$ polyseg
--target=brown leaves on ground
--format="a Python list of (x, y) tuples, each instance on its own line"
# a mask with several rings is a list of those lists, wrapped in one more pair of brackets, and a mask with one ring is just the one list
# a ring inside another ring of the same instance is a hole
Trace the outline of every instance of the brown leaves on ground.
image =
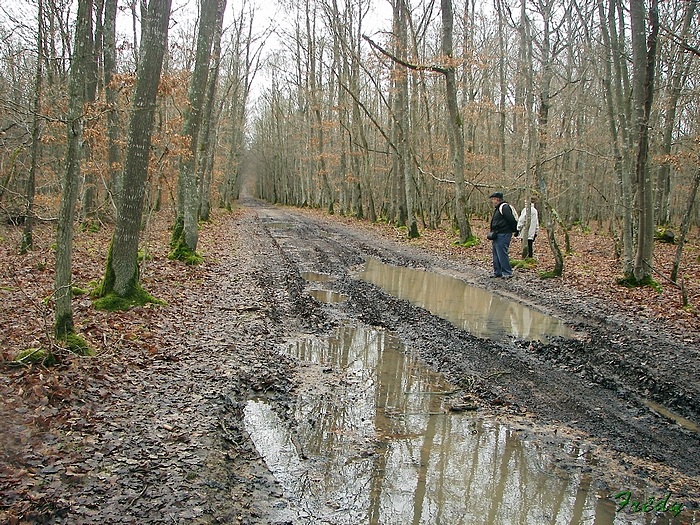
[[(17, 253), (22, 229), (3, 226), (0, 230), (0, 311), (0, 422), (0, 523), (55, 523), (68, 513), (81, 516), (80, 523), (121, 523), (126, 507), (149, 522), (149, 511), (177, 520), (202, 515), (205, 502), (197, 482), (211, 439), (200, 427), (214, 427), (217, 415), (209, 412), (183, 418), (181, 414), (199, 410), (197, 399), (219, 395), (208, 391), (217, 380), (201, 381), (210, 371), (209, 364), (193, 358), (186, 366), (178, 361), (189, 357), (190, 333), (199, 321), (198, 308), (207, 303), (212, 287), (201, 285), (211, 266), (231, 253), (230, 233), (225, 230), (236, 217), (228, 214), (223, 221), (203, 226), (201, 251), (210, 263), (191, 267), (167, 258), (170, 217), (163, 215), (154, 219), (145, 234), (148, 254), (141, 266), (141, 285), (168, 306), (147, 305), (124, 312), (95, 311), (88, 293), (74, 296), (73, 305), (76, 332), (97, 352), (97, 358), (78, 358), (52, 343), (54, 241), (52, 225), (38, 224), (35, 233), (35, 249), (24, 256)], [(76, 231), (73, 264), (74, 288), (93, 289), (103, 275), (111, 230), (107, 226), (97, 232)], [(16, 366), (9, 362), (23, 349), (51, 347), (60, 360), (57, 366)]]

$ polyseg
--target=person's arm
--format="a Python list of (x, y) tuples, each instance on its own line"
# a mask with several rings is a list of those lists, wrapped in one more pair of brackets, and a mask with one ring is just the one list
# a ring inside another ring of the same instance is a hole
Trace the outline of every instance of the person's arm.
[[(538, 211), (533, 206), (532, 211), (532, 216), (531, 229), (533, 237), (538, 233), (539, 229), (539, 224)], [(534, 231), (532, 231), (532, 224), (534, 224)]]

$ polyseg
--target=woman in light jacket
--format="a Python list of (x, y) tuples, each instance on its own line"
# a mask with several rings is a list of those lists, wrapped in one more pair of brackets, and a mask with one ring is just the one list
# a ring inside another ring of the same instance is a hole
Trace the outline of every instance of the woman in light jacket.
[[(539, 225), (538, 212), (534, 205), (537, 199), (533, 196), (531, 197), (530, 212), (530, 225), (527, 238), (528, 240), (528, 258), (533, 258), (533, 244), (539, 230)], [(519, 237), (522, 237), (522, 231), (525, 226), (527, 219), (527, 202), (519, 217), (517, 228)]]

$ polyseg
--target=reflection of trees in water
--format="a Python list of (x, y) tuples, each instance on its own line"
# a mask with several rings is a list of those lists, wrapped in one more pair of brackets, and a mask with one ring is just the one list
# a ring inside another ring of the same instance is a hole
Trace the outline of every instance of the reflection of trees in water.
[(548, 336), (566, 336), (570, 333), (557, 319), (540, 313), (487, 291), (471, 286), (458, 279), (430, 272), (384, 264), (374, 259), (369, 259), (361, 276), (365, 280), (381, 287), (391, 294), (406, 300), (450, 321), (457, 326), (479, 337), (499, 337), (511, 334), (519, 338), (538, 339)]
[[(288, 349), (304, 360), (344, 369), (343, 379), (325, 395), (303, 394), (296, 415), (302, 452), (313, 457), (307, 461), (289, 463), (290, 467), (309, 471), (304, 477), (295, 474), (277, 477), (296, 486), (284, 488), (287, 493), (296, 495), (304, 508), (312, 515), (322, 513), (330, 523), (408, 524), (509, 523), (593, 523), (596, 518), (596, 494), (588, 492), (580, 472), (565, 479), (552, 475), (555, 461), (538, 443), (521, 439), (516, 431), (498, 424), (463, 415), (440, 414), (442, 397), (433, 393), (451, 389), (442, 378), (407, 354), (392, 334), (368, 329), (341, 328), (330, 341), (311, 339)], [(578, 451), (572, 446), (566, 453), (576, 459)], [(329, 509), (326, 502), (337, 502), (337, 509)], [(359, 452), (372, 445), (365, 455)]]

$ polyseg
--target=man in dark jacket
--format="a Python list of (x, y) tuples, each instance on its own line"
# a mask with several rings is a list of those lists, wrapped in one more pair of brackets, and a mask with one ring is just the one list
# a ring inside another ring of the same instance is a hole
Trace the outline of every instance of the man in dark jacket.
[(492, 252), (494, 273), (490, 276), (493, 278), (503, 277), (505, 279), (509, 279), (514, 275), (510, 264), (508, 252), (513, 232), (517, 230), (517, 221), (513, 215), (510, 205), (504, 199), (503, 193), (499, 192), (494, 192), (489, 196), (494, 206), (494, 212), (491, 220), (490, 233), (489, 237), (492, 241)]

